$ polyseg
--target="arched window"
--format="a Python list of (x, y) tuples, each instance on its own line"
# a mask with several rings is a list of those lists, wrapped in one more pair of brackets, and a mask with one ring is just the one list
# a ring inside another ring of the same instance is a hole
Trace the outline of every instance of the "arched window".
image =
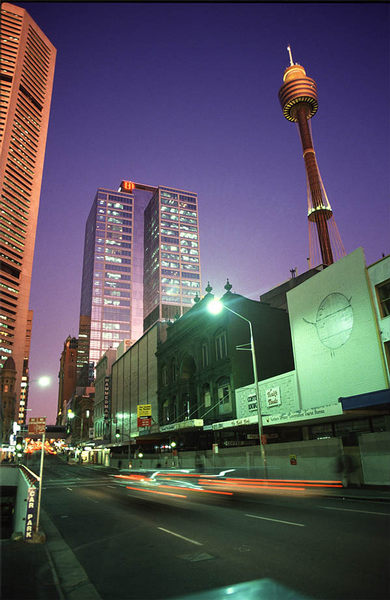
[(168, 377), (167, 366), (165, 365), (163, 365), (161, 372), (162, 385), (165, 386), (167, 385), (168, 381)]
[(220, 360), (226, 357), (227, 355), (227, 350), (226, 333), (225, 331), (221, 331), (216, 335), (215, 340), (216, 360)]
[(162, 413), (163, 423), (168, 423), (170, 419), (169, 416), (169, 401), (167, 400), (163, 402), (162, 409)]
[(224, 377), (217, 381), (217, 390), (218, 400), (219, 414), (222, 415), (232, 412), (231, 387), (229, 378)]
[(171, 378), (173, 382), (176, 381), (177, 377), (177, 367), (176, 360), (174, 359), (172, 359), (171, 366)]
[(206, 368), (209, 364), (209, 352), (208, 343), (205, 341), (204, 341), (201, 346), (201, 363), (203, 368)]
[(205, 383), (202, 389), (202, 399), (204, 407), (206, 408), (211, 406), (211, 398), (210, 385)]

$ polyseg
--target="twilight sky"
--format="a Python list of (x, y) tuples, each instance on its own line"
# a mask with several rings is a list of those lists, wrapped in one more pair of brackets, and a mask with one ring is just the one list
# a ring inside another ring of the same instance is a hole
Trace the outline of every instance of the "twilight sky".
[(235, 292), (254, 298), (289, 278), (290, 268), (297, 267), (299, 274), (307, 269), (308, 241), (306, 178), (297, 127), (284, 119), (277, 95), (288, 63), (287, 43), (292, 45), (293, 57), (318, 84), (319, 110), (312, 120), (314, 144), (322, 177), (347, 254), (362, 245), (369, 265), (390, 252), (389, 219), (389, 164), (390, 154), (389, 101), (390, 33), (388, 4), (360, 3), (333, 4), (93, 3), (15, 3), (26, 8), (57, 49), (57, 57), (36, 243), (30, 305), (34, 312), (30, 365), (31, 380), (48, 373), (52, 378), (52, 386), (43, 390), (31, 382), (28, 418), (47, 415), (47, 423), (55, 423), (58, 389), (59, 358), (67, 335), (78, 335), (84, 227), (97, 187), (117, 188), (123, 179), (196, 191), (199, 198), (201, 264), (203, 289), (209, 279), (216, 295), (222, 292), (228, 276)]

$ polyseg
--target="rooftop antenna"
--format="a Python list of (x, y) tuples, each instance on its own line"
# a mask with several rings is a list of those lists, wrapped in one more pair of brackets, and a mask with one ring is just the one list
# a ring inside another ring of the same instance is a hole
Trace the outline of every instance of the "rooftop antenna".
[(290, 66), (293, 66), (294, 65), (292, 55), (291, 48), (289, 44), (287, 47), (287, 50), (289, 54), (290, 62)]

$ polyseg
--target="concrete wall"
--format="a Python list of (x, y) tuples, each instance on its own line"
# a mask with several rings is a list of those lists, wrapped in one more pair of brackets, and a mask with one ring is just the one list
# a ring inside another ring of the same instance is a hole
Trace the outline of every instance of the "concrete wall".
[[(342, 450), (341, 440), (336, 438), (277, 444), (270, 444), (266, 446), (268, 478), (297, 479), (306, 479), (341, 480), (341, 475), (337, 471), (337, 460)], [(238, 448), (222, 448), (217, 454), (213, 454), (212, 449), (202, 453), (190, 452), (179, 452), (177, 458), (169, 453), (164, 454), (144, 455), (142, 461), (138, 459), (132, 461), (132, 468), (156, 469), (158, 463), (163, 468), (195, 469), (198, 456), (207, 472), (219, 472), (226, 469), (236, 469), (235, 475), (260, 477), (264, 475), (262, 460), (259, 445)], [(290, 457), (296, 457), (296, 464), (291, 464)], [(113, 459), (110, 466), (117, 466), (117, 460)], [(125, 468), (126, 461), (122, 459), (122, 468)]]
[(29, 476), (20, 467), (14, 466), (1, 465), (0, 475), (1, 485), (6, 486), (13, 486), (17, 487), (16, 502), (14, 517), (14, 533), (18, 533), (25, 534), (27, 503), (28, 489), (36, 482), (36, 478), (33, 475)]
[(359, 248), (292, 290), (287, 295), (299, 392), (303, 410), (305, 409), (337, 403), (339, 397), (360, 394), (388, 387), (386, 370), (383, 361), (383, 354), (376, 315), (372, 300), (372, 295), (365, 265), (363, 250)]
[(381, 432), (362, 434), (359, 437), (359, 444), (361, 459), (363, 478), (363, 483), (371, 485), (390, 485), (390, 431)]

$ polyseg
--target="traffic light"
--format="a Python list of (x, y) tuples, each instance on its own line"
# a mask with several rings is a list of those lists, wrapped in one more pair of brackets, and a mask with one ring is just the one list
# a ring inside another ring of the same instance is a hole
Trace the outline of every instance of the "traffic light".
[(116, 430), (115, 436), (116, 438), (120, 438), (120, 430), (118, 427)]
[(23, 437), (21, 436), (17, 436), (16, 439), (16, 449), (19, 453), (23, 448), (24, 443), (23, 441)]

